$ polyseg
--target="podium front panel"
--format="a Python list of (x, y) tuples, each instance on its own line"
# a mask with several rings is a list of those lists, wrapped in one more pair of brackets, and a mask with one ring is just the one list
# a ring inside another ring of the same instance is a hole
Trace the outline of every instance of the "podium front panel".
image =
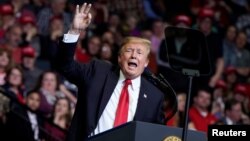
[[(169, 138), (177, 138), (181, 139), (182, 135), (182, 128), (173, 127), (162, 125), (143, 122), (133, 121), (112, 129), (99, 134), (91, 137), (90, 136), (89, 141), (164, 141), (164, 139)], [(205, 133), (203, 132), (188, 130), (187, 135), (187, 141), (207, 141), (207, 138)]]

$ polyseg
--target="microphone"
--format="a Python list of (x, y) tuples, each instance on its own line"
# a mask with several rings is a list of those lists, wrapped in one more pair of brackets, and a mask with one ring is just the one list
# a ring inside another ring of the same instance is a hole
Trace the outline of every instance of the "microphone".
[(165, 122), (166, 122), (174, 116), (178, 109), (177, 108), (177, 98), (176, 94), (174, 90), (166, 79), (160, 73), (160, 78), (158, 77), (150, 71), (150, 69), (146, 67), (144, 70), (143, 75), (144, 76), (145, 76), (147, 80), (151, 82), (153, 84), (164, 93), (165, 101), (166, 99), (168, 103), (169, 102), (166, 107), (170, 109), (171, 107), (167, 107), (169, 106), (172, 106), (172, 109), (170, 113), (167, 116), (166, 114)]

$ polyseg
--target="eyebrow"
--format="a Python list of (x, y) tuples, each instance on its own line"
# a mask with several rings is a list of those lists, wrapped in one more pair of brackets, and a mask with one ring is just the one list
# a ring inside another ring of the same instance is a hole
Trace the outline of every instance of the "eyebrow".
[(142, 49), (138, 48), (135, 49), (131, 47), (127, 47), (126, 50), (129, 49), (135, 50), (138, 51), (142, 51)]

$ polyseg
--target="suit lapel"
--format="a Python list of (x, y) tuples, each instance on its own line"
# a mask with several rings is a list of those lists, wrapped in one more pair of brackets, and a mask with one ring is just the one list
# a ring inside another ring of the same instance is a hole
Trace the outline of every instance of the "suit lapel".
[(146, 109), (145, 107), (147, 106), (148, 96), (146, 92), (147, 86), (146, 87), (146, 82), (145, 82), (146, 80), (141, 77), (141, 83), (139, 95), (137, 106), (136, 112), (135, 115), (134, 120), (141, 120), (144, 116), (145, 111)]
[(104, 87), (104, 90), (103, 95), (101, 99), (100, 108), (98, 114), (98, 119), (97, 119), (98, 121), (100, 117), (103, 112), (103, 111), (107, 104), (115, 88), (119, 78), (119, 69), (114, 70), (116, 71), (112, 71), (107, 75)]

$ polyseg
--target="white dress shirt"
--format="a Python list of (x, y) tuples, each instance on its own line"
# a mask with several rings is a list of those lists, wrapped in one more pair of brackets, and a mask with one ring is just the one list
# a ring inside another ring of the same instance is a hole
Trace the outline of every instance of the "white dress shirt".
[(31, 125), (32, 129), (34, 133), (34, 139), (37, 140), (39, 139), (39, 135), (38, 137), (39, 133), (39, 127), (36, 114), (32, 113), (28, 111), (27, 112)]
[[(125, 83), (125, 78), (122, 72), (120, 70), (120, 74), (118, 82), (104, 110), (99, 120), (96, 128), (92, 134), (91, 135), (91, 136), (105, 131), (109, 129), (113, 128), (116, 112), (116, 110), (118, 106), (119, 100), (121, 93), (122, 90)], [(137, 77), (136, 79), (131, 80), (132, 84), (128, 86), (129, 98), (129, 103), (128, 120), (126, 121), (132, 121), (134, 117), (136, 111), (138, 100), (140, 88), (141, 81), (141, 77)]]
[(228, 117), (226, 117), (225, 120), (226, 120), (226, 124), (229, 125), (234, 125), (233, 121)]

